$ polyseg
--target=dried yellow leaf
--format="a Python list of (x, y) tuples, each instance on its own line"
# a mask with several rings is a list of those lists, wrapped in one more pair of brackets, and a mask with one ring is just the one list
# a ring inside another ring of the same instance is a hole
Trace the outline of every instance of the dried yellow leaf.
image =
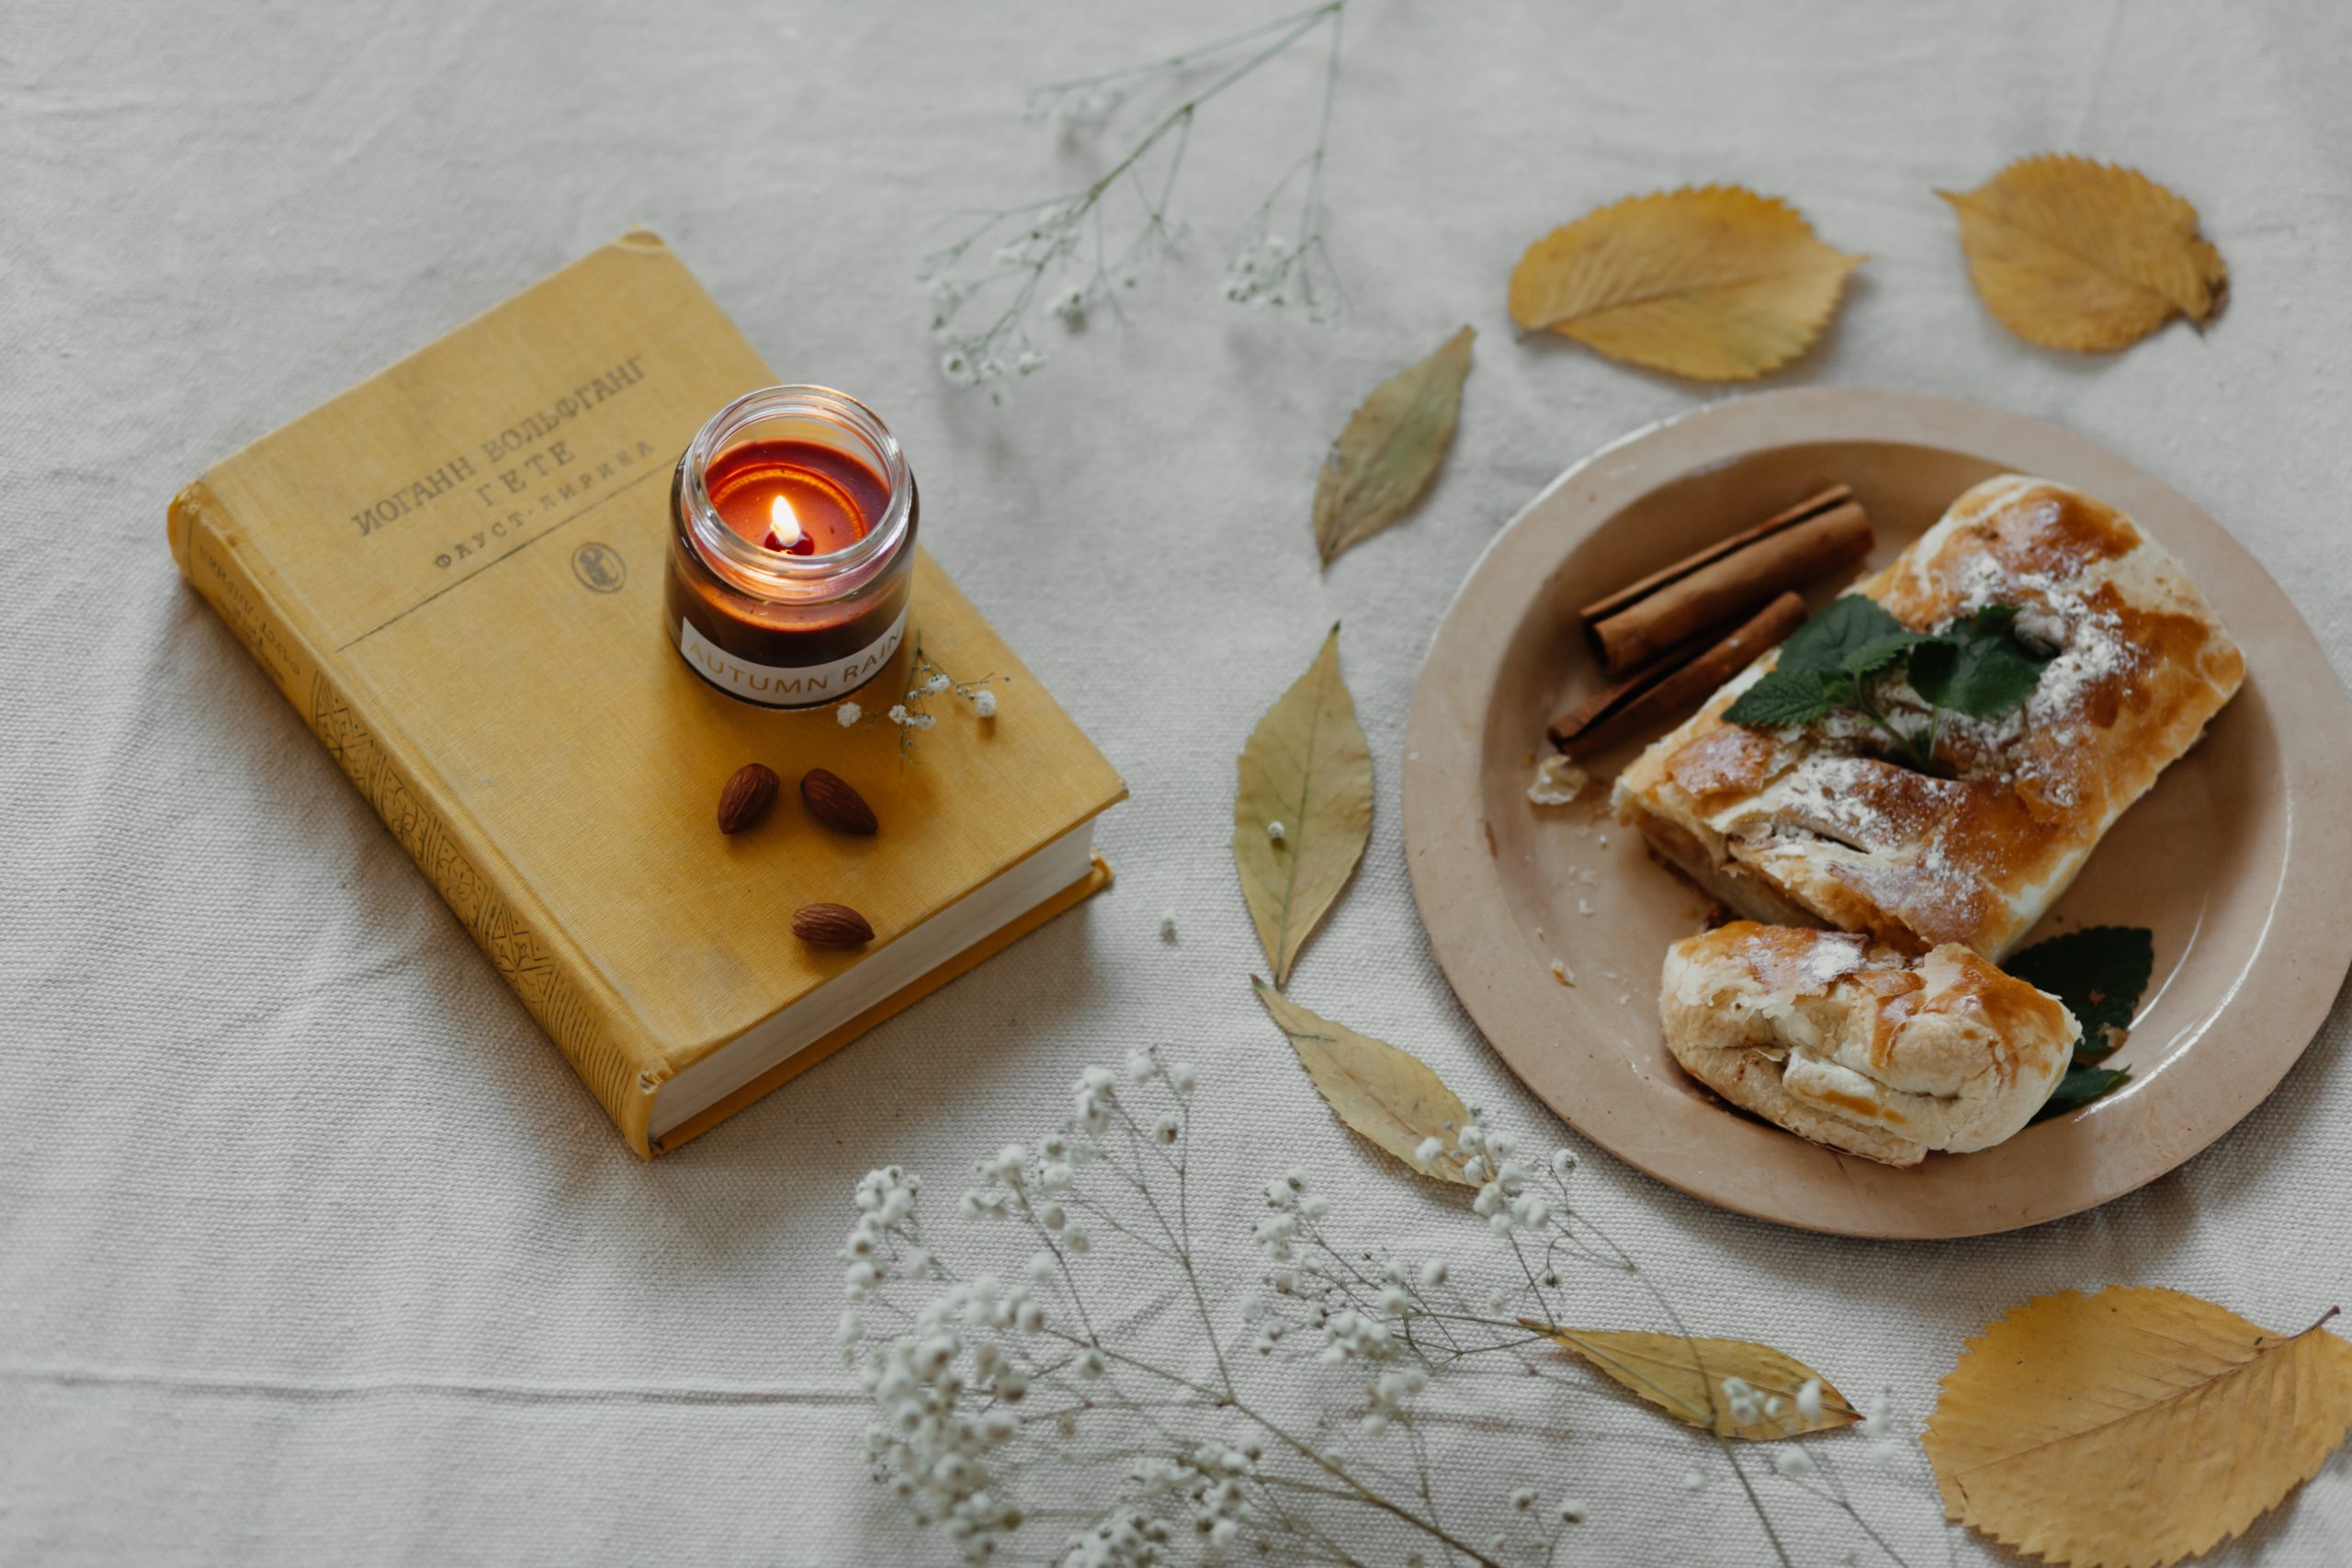
[(1314, 498), (1313, 523), (1320, 557), (1325, 566), (1353, 545), (1388, 527), (1403, 515), (1433, 478), (1454, 435), (1464, 381), (1471, 367), (1474, 330), (1465, 325), (1436, 351), (1380, 384), (1355, 411), (1325, 460)]
[(2290, 1337), (2272, 1334), (2220, 1306), (2169, 1289), (2111, 1287), (2089, 1297), (2070, 1291), (2029, 1301), (1969, 1341), (1947, 1378), (1923, 1440), (1950, 1517), (2053, 1562), (2092, 1568), (2153, 1568), (2203, 1552), (2245, 1527), (2315, 1472), (2352, 1424), (2352, 1345), (2318, 1326)]
[[(1453, 1147), (1457, 1132), (1472, 1119), (1465, 1106), (1424, 1063), (1402, 1049), (1320, 1018), (1253, 976), (1258, 999), (1288, 1038), (1317, 1091), (1343, 1123), (1420, 1174), (1465, 1186), (1477, 1186), (1463, 1175), (1463, 1158)], [(1446, 1146), (1435, 1159), (1423, 1161), (1417, 1151), (1431, 1136)]]
[(1622, 361), (1703, 380), (1747, 380), (1790, 361), (1813, 344), (1837, 305), (1845, 279), (1865, 257), (1841, 253), (1817, 238), (1808, 221), (1789, 205), (1739, 186), (1714, 186), (1633, 197), (1594, 211), (1532, 244), (1511, 276), (1508, 301), (1513, 320), (1524, 330), (1548, 329)]
[(1372, 767), (1366, 740), (1340, 671), (1336, 625), (1311, 666), (1261, 718), (1238, 757), (1232, 846), (1245, 899), (1278, 987), (1286, 984), (1299, 949), (1343, 889), (1368, 842), (1373, 798)]
[[(1772, 1440), (1838, 1427), (1860, 1418), (1851, 1404), (1818, 1373), (1785, 1353), (1757, 1342), (1636, 1331), (1604, 1331), (1562, 1328), (1522, 1318), (1521, 1325), (1555, 1341), (1645, 1401), (1687, 1424), (1733, 1439)], [(1754, 1389), (1761, 1407), (1752, 1419), (1741, 1421), (1735, 1413), (1722, 1385), (1736, 1377)], [(1818, 1416), (1807, 1416), (1799, 1409), (1798, 1392), (1809, 1380), (1821, 1382), (1821, 1404)]]
[(1938, 192), (1959, 214), (1961, 241), (1976, 290), (1991, 312), (2016, 334), (2045, 347), (2109, 352), (2128, 346), (2178, 314), (2202, 325), (2219, 311), (2226, 293), (2227, 269), (2219, 254), (2200, 234), (2197, 210), (2185, 199), (2133, 170), (2054, 153), (2012, 163), (1971, 193)]

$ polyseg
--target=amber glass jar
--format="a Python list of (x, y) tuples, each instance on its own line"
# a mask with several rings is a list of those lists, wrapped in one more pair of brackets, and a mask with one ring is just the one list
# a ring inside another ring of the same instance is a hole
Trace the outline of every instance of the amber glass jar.
[(890, 662), (905, 635), (919, 509), (915, 482), (898, 442), (872, 410), (841, 392), (816, 386), (776, 386), (745, 395), (715, 413), (686, 446), (673, 477), (672, 542), (665, 585), (665, 636), (705, 682), (739, 700), (768, 707), (804, 708), (837, 703), (865, 686)]

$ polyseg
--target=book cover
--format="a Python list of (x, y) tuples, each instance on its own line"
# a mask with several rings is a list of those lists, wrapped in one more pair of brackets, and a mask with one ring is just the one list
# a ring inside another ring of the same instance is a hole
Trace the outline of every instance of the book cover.
[[(209, 469), (170, 505), (169, 539), (183, 575), (218, 611), (399, 840), (641, 1156), (682, 1142), (1108, 880), (1099, 859), (1091, 874), (657, 1141), (650, 1114), (662, 1084), (862, 960), (794, 941), (789, 913), (806, 901), (842, 901), (865, 913), (883, 947), (1125, 796), (1119, 776), (934, 563), (918, 556), (907, 648), (860, 699), (871, 709), (897, 701), (912, 646), (960, 680), (993, 677), (998, 716), (945, 712), (906, 762), (896, 726), (876, 719), (844, 729), (830, 708), (784, 713), (738, 704), (699, 682), (665, 640), (662, 604), (672, 468), (696, 427), (731, 397), (778, 379), (665, 244), (641, 230), (601, 249)], [(713, 824), (720, 784), (753, 760), (791, 780), (821, 764), (863, 792), (885, 826), (872, 840), (825, 833), (788, 796), (761, 830), (727, 838)]]

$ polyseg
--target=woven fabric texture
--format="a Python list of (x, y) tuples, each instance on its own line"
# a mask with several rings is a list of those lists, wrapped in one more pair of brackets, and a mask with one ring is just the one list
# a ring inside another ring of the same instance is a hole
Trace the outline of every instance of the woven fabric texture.
[[(1959, 395), (2063, 422), (2146, 467), (2226, 522), (2280, 581), (2342, 671), (2352, 663), (2342, 498), (2352, 486), (2352, 103), (2340, 89), (2352, 16), (2336, 5), (1573, 5), (1353, 0), (1329, 149), (1330, 242), (1350, 309), (1329, 327), (1217, 299), (1227, 236), (1313, 133), (1320, 55), (1285, 57), (1202, 112), (1176, 197), (1189, 237), (1128, 296), (993, 405), (944, 381), (914, 270), (957, 210), (1047, 195), (1102, 165), (1021, 112), (1030, 86), (1175, 51), (1269, 15), (1238, 0), (1121, 12), (1061, 1), (351, 6), (29, 0), (0, 28), (0, 1562), (51, 1564), (762, 1562), (869, 1568), (951, 1558), (896, 1517), (859, 1456), (866, 1404), (834, 1353), (839, 1246), (859, 1173), (895, 1160), (953, 1193), (977, 1155), (1052, 1123), (1080, 1067), (1170, 1041), (1204, 1071), (1201, 1215), (1227, 1299), (1256, 1277), (1245, 1235), (1264, 1179), (1295, 1163), (1337, 1189), (1352, 1235), (1488, 1267), (1478, 1229), (1332, 1124), (1249, 992), (1257, 953), (1226, 846), (1236, 748), (1334, 620), (1378, 770), (1374, 835), (1361, 874), (1297, 967), (1298, 1000), (1414, 1050), (1532, 1146), (1563, 1135), (1472, 1030), (1431, 960), (1405, 879), (1395, 783), (1408, 699), (1451, 590), (1509, 517), (1569, 461), (1712, 394), (1510, 331), (1502, 285), (1533, 235), (1623, 194), (1721, 179), (1786, 196), (1867, 265), (1823, 344), (1773, 384), (1874, 384)], [(662, 231), (786, 375), (854, 390), (893, 423), (922, 474), (930, 547), (1124, 772), (1134, 795), (1102, 827), (1118, 886), (673, 1157), (641, 1166), (230, 633), (174, 576), (162, 529), (167, 497), (209, 462), (635, 223)], [(2138, 1194), (2073, 1220), (1981, 1242), (1902, 1247), (1801, 1235), (1712, 1211), (1589, 1150), (1583, 1197), (1698, 1331), (1769, 1339), (1919, 1424), (1965, 1336), (2028, 1296), (2117, 1281), (2177, 1286), (2291, 1330), (2344, 1299), (2352, 1245), (2352, 1019), (2341, 1006), (2276, 1095), (2211, 1150)], [(2007, 335), (1973, 298), (1939, 187), (1968, 187), (2013, 157), (2055, 148), (2140, 165), (2196, 201), (2233, 274), (2228, 313), (2107, 358), (2050, 355)], [(1489, 1380), (1428, 1425), (1443, 1465), (1483, 1506), (1521, 1481), (1589, 1503), (1579, 1561), (1756, 1563), (1763, 1538), (1711, 1448), (1623, 1399)], [(1456, 450), (1418, 515), (1320, 571), (1306, 519), (1321, 452), (1368, 388), (1466, 321), (1481, 329)], [(1841, 1470), (1857, 1503), (1912, 1563), (2007, 1561), (1945, 1529), (1917, 1459)], [(2330, 1564), (2352, 1550), (2352, 1462), (2342, 1456), (2221, 1561)], [(1797, 1562), (1881, 1561), (1837, 1510), (1781, 1486), (1771, 1502)], [(1105, 1258), (1101, 1297), (1119, 1318), (1168, 1327), (1168, 1281)], [(1647, 1322), (1639, 1298), (1597, 1276), (1596, 1324)]]

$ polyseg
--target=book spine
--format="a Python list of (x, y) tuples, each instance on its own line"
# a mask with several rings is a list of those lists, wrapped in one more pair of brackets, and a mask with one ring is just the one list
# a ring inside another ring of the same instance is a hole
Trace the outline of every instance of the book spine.
[(655, 1090), (669, 1073), (655, 1052), (638, 1045), (624, 1010), (526, 894), (484, 872), (503, 863), (400, 756), (394, 733), (351, 698), (361, 684), (338, 669), (325, 639), (309, 637), (269, 589), (270, 573), (241, 546), (241, 531), (208, 486), (198, 479), (173, 500), (169, 513), (170, 545), (184, 578), (209, 603), (327, 750), (607, 1111), (637, 1154), (651, 1157), (649, 1126)]

